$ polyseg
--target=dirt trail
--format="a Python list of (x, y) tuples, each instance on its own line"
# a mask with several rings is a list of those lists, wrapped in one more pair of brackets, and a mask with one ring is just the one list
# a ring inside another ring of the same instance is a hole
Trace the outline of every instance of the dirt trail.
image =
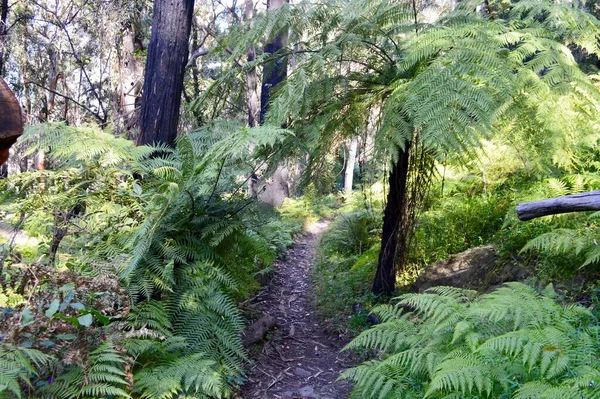
[(342, 399), (347, 398), (352, 386), (346, 381), (335, 382), (341, 371), (350, 366), (350, 354), (338, 353), (345, 343), (336, 337), (329, 336), (320, 324), (312, 306), (312, 291), (309, 277), (314, 261), (318, 239), (322, 231), (327, 227), (327, 223), (321, 222), (313, 226), (312, 232), (287, 251), (285, 259), (275, 264), (274, 277), (253, 301), (253, 307), (274, 317), (278, 325), (273, 334), (272, 339), (264, 344), (259, 344), (253, 359), (255, 363), (249, 372), (249, 378), (241, 390), (240, 397), (246, 399), (300, 399)]

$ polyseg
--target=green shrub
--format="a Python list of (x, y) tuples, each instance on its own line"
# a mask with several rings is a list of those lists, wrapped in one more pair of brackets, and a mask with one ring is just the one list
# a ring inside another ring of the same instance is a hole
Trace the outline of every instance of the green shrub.
[[(435, 287), (422, 294), (407, 294), (400, 296), (398, 305), (383, 305), (373, 310), (384, 322), (364, 332), (350, 343), (345, 349), (370, 348), (381, 352), (379, 359), (368, 361), (343, 373), (341, 377), (355, 382), (354, 398), (516, 398), (600, 398), (600, 326), (590, 311), (582, 307), (559, 305), (551, 285), (541, 292), (515, 281), (479, 298), (474, 291), (448, 287)], [(414, 310), (405, 313), (406, 308)]]
[(375, 274), (379, 251), (379, 238), (377, 226), (381, 223), (373, 218), (371, 212), (357, 211), (350, 215), (342, 217), (336, 220), (325, 233), (322, 239), (313, 276), (317, 309), (331, 329), (343, 332), (349, 332), (353, 334), (363, 329), (366, 324), (364, 315), (353, 315), (353, 305), (358, 302), (366, 309), (370, 309), (376, 301), (370, 290)]
[(490, 242), (499, 231), (503, 223), (506, 212), (512, 204), (508, 197), (500, 195), (478, 195), (474, 196), (460, 195), (439, 200), (433, 205), (431, 209), (423, 213), (417, 222), (413, 244), (413, 249), (409, 257), (409, 261), (421, 268), (432, 263), (446, 258), (452, 254), (458, 253), (473, 247), (484, 245)]
[(377, 217), (374, 213), (364, 210), (359, 210), (351, 213), (340, 215), (336, 221), (331, 226), (322, 243), (323, 247), (328, 251), (337, 253), (343, 256), (359, 256), (365, 251), (370, 248), (380, 240), (381, 218)]
[[(276, 237), (253, 225), (247, 214), (251, 202), (241, 194), (238, 176), (251, 173), (240, 169), (249, 165), (248, 147), (253, 143), (259, 150), (274, 145), (287, 134), (285, 130), (265, 127), (239, 131), (226, 124), (212, 124), (204, 130), (180, 136), (176, 148), (136, 146), (132, 142), (92, 127), (77, 128), (59, 124), (46, 124), (28, 132), (23, 139), (35, 149), (44, 150), (57, 169), (19, 174), (0, 182), (3, 220), (19, 221), (19, 215), (25, 214), (25, 229), (40, 236), (41, 245), (36, 249), (45, 265), (34, 263), (20, 265), (20, 257), (12, 254), (4, 265), (12, 278), (3, 280), (29, 302), (18, 309), (10, 309), (11, 322), (17, 320), (9, 334), (2, 330), (2, 353), (8, 342), (56, 354), (56, 368), (51, 371), (29, 367), (23, 360), (18, 373), (9, 372), (13, 381), (28, 383), (27, 376), (36, 379), (30, 395), (41, 385), (40, 397), (57, 398), (141, 397), (145, 398), (222, 397), (229, 395), (241, 376), (247, 356), (240, 337), (245, 324), (236, 302), (259, 288), (254, 276), (269, 268), (277, 252), (289, 244), (295, 224), (282, 221)], [(54, 282), (67, 267), (74, 282), (88, 278), (97, 285), (86, 287), (85, 293), (92, 297), (98, 294), (105, 299), (106, 309), (89, 308), (79, 290), (53, 287)], [(128, 305), (118, 304), (99, 291), (115, 292), (123, 290)], [(114, 281), (113, 288), (104, 290), (100, 281)], [(63, 328), (63, 324), (70, 328), (67, 334), (60, 334), (57, 327)], [(276, 214), (269, 222), (274, 225), (278, 223)], [(77, 353), (65, 353), (62, 348), (70, 348)], [(158, 150), (162, 157), (151, 157)], [(23, 273), (33, 273), (35, 280)], [(90, 381), (89, 388), (82, 381)]]
[(589, 222), (586, 216), (581, 214), (571, 214), (542, 218), (524, 222), (518, 221), (515, 214), (510, 213), (497, 238), (500, 259), (504, 262), (518, 262), (534, 271), (537, 277), (544, 281), (563, 281), (568, 280), (581, 272), (580, 267), (585, 261), (584, 253), (573, 246), (568, 255), (549, 244), (545, 246), (538, 246), (534, 240), (543, 240), (547, 235), (554, 236), (563, 229), (580, 229), (584, 231), (588, 230)]

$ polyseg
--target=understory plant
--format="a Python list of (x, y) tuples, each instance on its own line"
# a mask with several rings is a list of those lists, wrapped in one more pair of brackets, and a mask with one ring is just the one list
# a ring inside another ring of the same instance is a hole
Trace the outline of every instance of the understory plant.
[(600, 325), (588, 309), (575, 305), (561, 305), (551, 285), (540, 291), (522, 283), (512, 282), (479, 297), (475, 291), (449, 287), (436, 287), (419, 294), (406, 294), (399, 297), (396, 305), (383, 305), (372, 310), (383, 322), (359, 335), (345, 349), (369, 348), (378, 352), (378, 357), (346, 371), (340, 376), (355, 383), (353, 398), (512, 398), (516, 399), (551, 398), (600, 398)]
[(150, 398), (154, 399), (227, 397), (242, 380), (247, 354), (240, 337), (246, 322), (236, 304), (259, 287), (254, 277), (270, 266), (283, 243), (273, 243), (244, 213), (256, 210), (253, 198), (245, 198), (238, 175), (249, 176), (257, 160), (247, 149), (253, 144), (257, 152), (265, 152), (289, 132), (278, 128), (248, 129), (230, 122), (214, 123), (201, 130), (180, 136), (176, 148), (135, 146), (132, 142), (92, 127), (78, 128), (57, 124), (43, 125), (25, 135), (24, 140), (33, 149), (45, 150), (54, 169), (15, 175), (1, 182), (4, 193), (1, 214), (40, 239), (35, 260), (23, 259), (17, 248), (11, 247), (3, 260), (2, 287), (27, 299), (14, 308), (0, 308), (0, 397), (87, 398)]

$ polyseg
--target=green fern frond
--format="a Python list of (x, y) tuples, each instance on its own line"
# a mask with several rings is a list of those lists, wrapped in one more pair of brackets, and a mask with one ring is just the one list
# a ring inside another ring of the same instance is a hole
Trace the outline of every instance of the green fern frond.
[(17, 347), (10, 344), (2, 343), (0, 346), (0, 397), (10, 397), (11, 394), (18, 398), (22, 398), (22, 391), (21, 384), (25, 384), (33, 388), (31, 378), (37, 376), (40, 369), (49, 367), (54, 360), (54, 358), (34, 349)]
[[(381, 351), (381, 358), (346, 371), (341, 377), (356, 382), (356, 392), (369, 397), (376, 397), (386, 384), (393, 386), (400, 380), (412, 387), (419, 387), (413, 397), (500, 397), (504, 395), (521, 395), (525, 397), (558, 397), (591, 391), (600, 366), (597, 355), (600, 351), (598, 333), (588, 329), (596, 323), (589, 311), (578, 306), (562, 306), (554, 301), (556, 296), (551, 286), (540, 292), (521, 283), (512, 282), (488, 294), (475, 297), (472, 292), (448, 288), (440, 288), (421, 294), (401, 295), (397, 313), (383, 308), (387, 321), (364, 332), (347, 345), (347, 349), (370, 348)], [(407, 306), (415, 308), (418, 316), (400, 311)], [(451, 317), (444, 312), (452, 308), (456, 314)]]
[(110, 396), (117, 398), (132, 398), (129, 394), (129, 382), (125, 379), (126, 375), (124, 366), (127, 362), (120, 352), (116, 350), (112, 342), (108, 341), (100, 346), (90, 353), (89, 364), (83, 368), (75, 365), (68, 371), (62, 374), (49, 384), (42, 387), (39, 392), (46, 398), (67, 399), (82, 399), (103, 398)]

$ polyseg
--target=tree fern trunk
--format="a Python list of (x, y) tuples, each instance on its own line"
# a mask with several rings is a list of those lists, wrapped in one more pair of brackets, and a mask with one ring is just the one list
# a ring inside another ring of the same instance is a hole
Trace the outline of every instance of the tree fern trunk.
[(139, 145), (155, 143), (164, 143), (170, 145), (174, 145), (177, 132), (185, 66), (188, 58), (188, 45), (194, 4), (194, 0), (157, 0), (154, 4), (153, 18), (151, 39), (149, 44), (142, 98), (140, 118), (140, 135), (137, 141)]
[(372, 289), (373, 293), (389, 295), (393, 294), (395, 288), (396, 272), (396, 259), (397, 249), (400, 248), (402, 255), (405, 251), (409, 232), (402, 228), (405, 224), (401, 222), (405, 219), (408, 195), (407, 185), (409, 168), (410, 148), (410, 144), (407, 142), (405, 150), (400, 150), (398, 160), (393, 167), (389, 177), (389, 190), (386, 207), (384, 213), (382, 237), (377, 269)]

